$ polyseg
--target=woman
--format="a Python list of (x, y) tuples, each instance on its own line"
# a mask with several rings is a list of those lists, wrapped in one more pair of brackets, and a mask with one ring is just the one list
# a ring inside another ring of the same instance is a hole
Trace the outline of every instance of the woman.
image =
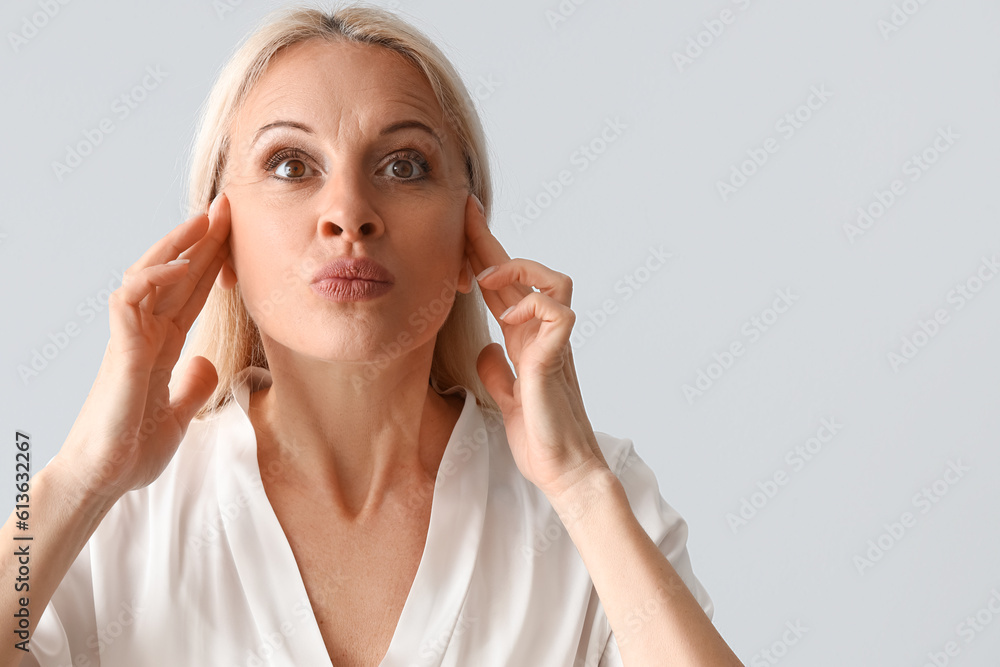
[[(684, 520), (660, 498), (655, 479), (627, 441), (593, 431), (585, 414), (568, 341), (574, 321), (570, 278), (533, 261), (510, 258), (486, 225), (491, 196), (482, 129), (461, 80), (439, 50), (415, 29), (383, 10), (351, 6), (327, 15), (315, 9), (287, 10), (254, 33), (226, 67), (211, 94), (195, 150), (190, 191), (193, 216), (151, 247), (129, 270), (110, 302), (111, 339), (93, 389), (60, 452), (32, 480), (31, 590), (26, 600), (6, 587), (8, 619), (27, 609), (31, 653), (4, 645), (4, 665), (75, 665), (739, 665), (739, 661), (711, 625), (712, 603), (690, 568)], [(482, 300), (500, 324), (513, 370), (489, 335)], [(17, 577), (19, 559), (8, 554), (2, 564), (9, 581)], [(194, 339), (179, 364), (186, 333), (201, 312)], [(16, 516), (11, 514), (3, 534), (13, 544)]]

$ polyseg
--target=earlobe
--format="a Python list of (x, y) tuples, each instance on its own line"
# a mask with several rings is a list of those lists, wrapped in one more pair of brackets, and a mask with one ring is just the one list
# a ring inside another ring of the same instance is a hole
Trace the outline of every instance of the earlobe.
[(224, 261), (216, 278), (216, 285), (221, 289), (226, 291), (230, 290), (236, 285), (237, 277), (231, 263), (231, 258), (227, 257)]
[(469, 294), (472, 290), (472, 283), (474, 279), (470, 261), (466, 258), (459, 278), (457, 287), (458, 291), (464, 294)]

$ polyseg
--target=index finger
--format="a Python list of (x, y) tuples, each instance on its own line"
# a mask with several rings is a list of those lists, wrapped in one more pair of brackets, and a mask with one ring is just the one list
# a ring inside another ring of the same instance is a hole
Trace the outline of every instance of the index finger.
[(225, 194), (220, 194), (210, 212), (210, 226), (206, 234), (181, 256), (190, 260), (188, 271), (183, 280), (169, 289), (158, 300), (155, 314), (167, 312), (173, 313), (180, 312), (183, 319), (191, 314), (192, 307), (196, 316), (201, 305), (191, 304), (192, 300), (196, 302), (206, 296), (223, 262), (229, 253), (228, 239), (231, 227), (230, 209), (228, 198)]
[(469, 243), (485, 266), (498, 265), (511, 259), (506, 251), (487, 226), (485, 216), (479, 208), (478, 200), (471, 193), (467, 200), (466, 235)]
[(180, 254), (204, 236), (209, 226), (205, 224), (208, 219), (206, 214), (202, 213), (188, 219), (178, 225), (155, 243), (130, 267), (129, 271), (135, 273), (147, 267), (165, 263), (178, 258)]
[[(490, 266), (503, 264), (511, 259), (499, 240), (495, 238), (486, 223), (486, 218), (480, 210), (476, 199), (470, 194), (467, 200), (466, 231), (467, 240), (466, 247), (466, 254), (469, 258), (473, 271), (477, 275)], [(510, 306), (517, 304), (525, 296), (534, 291), (531, 286), (525, 286), (519, 283), (511, 283), (494, 290), (480, 287), (484, 300), (489, 308), (497, 317)]]

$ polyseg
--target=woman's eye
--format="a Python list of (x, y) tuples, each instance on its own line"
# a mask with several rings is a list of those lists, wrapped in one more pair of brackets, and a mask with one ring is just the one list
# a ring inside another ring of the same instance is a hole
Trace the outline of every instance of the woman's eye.
[[(304, 180), (310, 176), (310, 167), (299, 150), (294, 149), (280, 151), (267, 161), (264, 168), (272, 173), (272, 177), (283, 181)], [(432, 166), (419, 154), (414, 152), (407, 152), (392, 156), (390, 161), (383, 170), (383, 174), (391, 179), (401, 181), (418, 181), (427, 178)]]
[(399, 156), (392, 160), (386, 167), (386, 175), (396, 179), (407, 181), (423, 180), (431, 170), (430, 165), (421, 157), (416, 154), (406, 154), (408, 155)]
[(308, 156), (300, 149), (293, 147), (289, 147), (276, 152), (264, 163), (263, 168), (273, 178), (286, 181), (295, 180), (303, 180), (309, 176), (309, 168), (307, 162)]
[(278, 164), (275, 170), (276, 175), (283, 178), (290, 179), (297, 179), (305, 175), (307, 168), (303, 161), (296, 158), (287, 159)]

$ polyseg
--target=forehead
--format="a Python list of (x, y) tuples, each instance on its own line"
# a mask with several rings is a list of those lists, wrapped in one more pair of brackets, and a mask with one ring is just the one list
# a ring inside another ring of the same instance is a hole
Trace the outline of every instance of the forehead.
[(402, 55), (387, 48), (353, 42), (333, 42), (316, 38), (285, 47), (273, 57), (264, 74), (251, 91), (236, 118), (233, 134), (243, 137), (243, 144), (260, 125), (278, 117), (296, 119), (312, 126), (334, 125), (340, 133), (345, 124), (368, 130), (404, 117), (422, 120), (444, 136), (443, 113), (430, 85), (422, 73)]

